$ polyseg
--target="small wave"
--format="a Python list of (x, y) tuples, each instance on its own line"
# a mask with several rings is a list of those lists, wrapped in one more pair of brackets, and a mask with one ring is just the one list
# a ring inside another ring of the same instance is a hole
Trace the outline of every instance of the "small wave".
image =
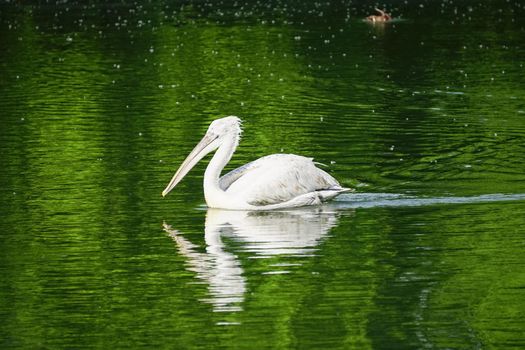
[(517, 194), (488, 194), (476, 196), (452, 197), (418, 197), (401, 194), (387, 193), (356, 193), (354, 194), (342, 194), (336, 199), (337, 205), (346, 208), (361, 208), (384, 207), (425, 206), (439, 204), (465, 204), (495, 202), (521, 201), (525, 200), (525, 193)]

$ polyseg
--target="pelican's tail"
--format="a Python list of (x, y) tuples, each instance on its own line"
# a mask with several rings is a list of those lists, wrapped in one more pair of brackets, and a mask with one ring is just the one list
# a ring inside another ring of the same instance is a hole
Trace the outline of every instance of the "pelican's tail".
[(334, 198), (340, 194), (345, 193), (352, 192), (356, 191), (354, 189), (350, 188), (346, 188), (338, 186), (335, 186), (331, 188), (326, 190), (317, 191), (318, 196), (319, 195), (320, 199), (322, 202), (327, 201)]

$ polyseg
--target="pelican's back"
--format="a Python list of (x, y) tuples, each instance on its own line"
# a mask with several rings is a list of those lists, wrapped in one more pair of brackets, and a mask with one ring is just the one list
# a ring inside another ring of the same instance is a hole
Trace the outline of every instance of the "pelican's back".
[(261, 206), (281, 203), (289, 201), (299, 196), (320, 191), (345, 191), (333, 177), (317, 167), (311, 158), (290, 154), (275, 154), (260, 158), (223, 176), (220, 181), (222, 187), (229, 195), (241, 198), (250, 205)]

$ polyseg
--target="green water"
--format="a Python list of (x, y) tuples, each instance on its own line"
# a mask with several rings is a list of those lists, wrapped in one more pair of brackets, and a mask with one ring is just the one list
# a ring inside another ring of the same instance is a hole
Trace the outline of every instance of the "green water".
[[(399, 19), (382, 27), (361, 21), (374, 7), (366, 2), (203, 2), (155, 1), (141, 5), (62, 2), (58, 5), (9, 3), (0, 4), (0, 347), (4, 349), (139, 348), (354, 349), (516, 349), (525, 347), (525, 7), (518, 2), (494, 1), (487, 4), (459, 1), (408, 3), (396, 1), (386, 7)], [(285, 152), (313, 157), (344, 185), (357, 189), (326, 206), (280, 212), (254, 213), (206, 209), (201, 180), (206, 163), (199, 164), (168, 197), (159, 196), (176, 169), (215, 118), (235, 114), (243, 119), (244, 136), (228, 170), (267, 154)]]

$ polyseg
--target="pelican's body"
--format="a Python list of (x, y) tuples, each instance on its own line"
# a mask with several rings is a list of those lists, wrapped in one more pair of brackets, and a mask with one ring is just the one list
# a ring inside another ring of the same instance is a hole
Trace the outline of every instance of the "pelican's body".
[(204, 137), (181, 165), (164, 191), (163, 196), (173, 189), (194, 165), (208, 153), (217, 150), (206, 169), (204, 177), (204, 193), (207, 205), (212, 208), (243, 210), (265, 210), (315, 205), (332, 198), (343, 192), (351, 191), (344, 188), (331, 176), (324, 171), (316, 167), (313, 159), (291, 154), (276, 154), (263, 157), (236, 169), (221, 177), (221, 172), (232, 156), (239, 142), (241, 131), (239, 118), (231, 116), (213, 121)]

